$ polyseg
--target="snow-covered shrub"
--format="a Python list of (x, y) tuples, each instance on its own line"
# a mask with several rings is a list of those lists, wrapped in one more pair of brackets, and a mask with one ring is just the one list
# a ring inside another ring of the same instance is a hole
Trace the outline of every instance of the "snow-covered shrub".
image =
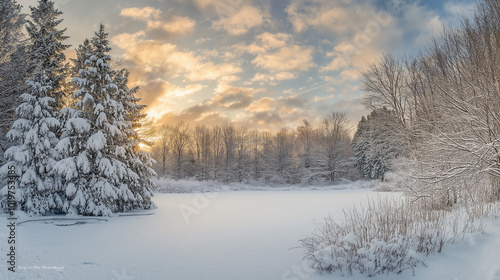
[(305, 251), (305, 258), (309, 260), (312, 268), (321, 271), (334, 272), (338, 271), (343, 275), (352, 275), (353, 271), (370, 276), (386, 273), (399, 273), (406, 269), (412, 269), (420, 264), (425, 266), (424, 257), (436, 253), (440, 253), (446, 243), (454, 242), (458, 236), (477, 231), (482, 232), (484, 228), (483, 219), (490, 217), (500, 217), (500, 204), (486, 204), (457, 208), (450, 211), (434, 210), (423, 200), (416, 202), (403, 199), (401, 200), (388, 200), (370, 201), (367, 208), (353, 208), (349, 210), (344, 210), (344, 217), (343, 222), (339, 223), (331, 216), (325, 218), (325, 223), (318, 227), (313, 236), (300, 240), (301, 246)]
[(337, 241), (336, 244), (315, 252), (313, 256), (317, 261), (312, 268), (330, 272), (338, 270), (344, 273), (351, 275), (353, 270), (357, 270), (361, 273), (371, 276), (388, 272), (400, 271), (406, 267), (415, 267), (419, 262), (423, 263), (423, 258), (421, 254), (409, 249), (411, 243), (408, 238), (402, 237), (392, 239), (387, 242), (381, 240), (375, 239), (363, 246), (358, 242), (358, 237), (352, 233)]

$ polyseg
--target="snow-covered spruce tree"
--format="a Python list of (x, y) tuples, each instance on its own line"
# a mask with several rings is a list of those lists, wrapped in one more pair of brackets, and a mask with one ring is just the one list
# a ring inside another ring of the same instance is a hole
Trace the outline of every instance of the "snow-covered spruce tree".
[(64, 52), (70, 46), (62, 43), (69, 37), (64, 35), (66, 29), (59, 29), (58, 27), (63, 20), (57, 18), (63, 13), (54, 7), (54, 2), (47, 0), (38, 0), (38, 7), (31, 7), (31, 20), (28, 22), (27, 29), (31, 45), (29, 52), (32, 63), (34, 68), (41, 66), (50, 81), (50, 91), (46, 94), (55, 99), (55, 109), (59, 110), (64, 107), (65, 90), (66, 84), (66, 79), (68, 71), (68, 64)]
[[(54, 3), (50, 1), (40, 0), (37, 7), (31, 7), (31, 15), (32, 21), (28, 21), (27, 31), (29, 36), (28, 55), (29, 66), (33, 73), (26, 83), (26, 93), (21, 96), (22, 103), (16, 109), (17, 119), (8, 134), (8, 138), (17, 143), (5, 152), (7, 162), (2, 168), (2, 176), (6, 176), (8, 168), (14, 166), (17, 174), (21, 176), (19, 188), (17, 188), (16, 197), (18, 208), (32, 215), (43, 215), (49, 212), (59, 212), (62, 204), (60, 179), (52, 172), (53, 166), (60, 157), (54, 148), (58, 141), (59, 129), (58, 110), (63, 92), (67, 66), (63, 52), (68, 46), (61, 43), (67, 38), (64, 34), (65, 30), (60, 30), (56, 27), (63, 21), (57, 19), (62, 13), (54, 8)], [(3, 192), (2, 201), (5, 208), (5, 192)]]
[(21, 41), (23, 36), (22, 31), (23, 26), (25, 22), (25, 15), (21, 11), (21, 6), (14, 0), (2, 0), (0, 3), (0, 58), (2, 62), (11, 54), (13, 50), (12, 46), (14, 46)]
[(122, 104), (125, 111), (124, 119), (129, 127), (122, 131), (127, 137), (123, 145), (128, 147), (127, 162), (129, 168), (138, 175), (137, 179), (129, 180), (129, 188), (138, 199), (138, 208), (147, 209), (151, 207), (151, 191), (154, 187), (151, 177), (158, 174), (151, 168), (155, 162), (148, 153), (140, 149), (140, 144), (150, 144), (142, 138), (137, 131), (142, 127), (142, 122), (147, 116), (143, 111), (147, 106), (138, 104), (141, 99), (134, 96), (140, 88), (136, 87), (131, 89), (126, 85), (128, 84), (129, 70), (123, 69), (115, 73), (114, 81), (118, 88), (116, 96), (117, 101)]
[(354, 152), (354, 156), (356, 160), (356, 166), (358, 170), (362, 173), (364, 177), (371, 178), (371, 167), (368, 163), (367, 155), (370, 147), (370, 143), (367, 137), (369, 126), (367, 118), (363, 115), (357, 126), (357, 129), (354, 135), (352, 143), (352, 148)]
[(71, 116), (65, 124), (62, 137), (56, 149), (66, 156), (55, 165), (55, 171), (63, 176), (66, 187), (65, 191), (64, 212), (88, 215), (110, 215), (114, 212), (125, 211), (132, 209), (146, 209), (152, 207), (149, 181), (146, 178), (149, 166), (144, 166), (145, 160), (141, 159), (139, 154), (134, 151), (136, 140), (129, 138), (132, 134), (132, 123), (128, 117), (120, 94), (125, 94), (115, 82), (114, 73), (110, 66), (109, 45), (108, 35), (105, 31), (105, 27), (101, 24), (91, 41), (92, 48), (89, 53), (79, 52), (80, 59), (85, 61), (83, 68), (78, 71), (79, 75), (73, 79), (73, 83), (77, 86), (78, 90), (74, 92), (73, 96), (77, 101), (74, 110), (64, 109), (70, 112)]
[[(78, 76), (80, 69), (85, 68), (85, 61), (89, 58), (86, 56), (92, 52), (92, 47), (91, 43), (89, 39), (85, 39), (83, 43), (78, 46), (75, 50), (76, 54), (76, 58), (71, 58), (71, 66), (69, 69), (69, 76), (74, 77)], [(72, 95), (73, 94), (67, 94), (67, 98), (65, 104), (66, 108), (74, 108), (76, 102)], [(67, 83), (67, 91), (71, 93), (79, 89), (74, 83)], [(66, 113), (69, 111), (65, 110), (60, 110), (63, 112), (61, 122), (62, 123), (66, 123), (68, 116)]]
[(394, 112), (384, 107), (372, 111), (367, 117), (363, 117), (359, 123), (358, 128), (354, 136), (352, 144), (356, 159), (356, 165), (366, 178), (384, 180), (384, 174), (392, 168), (391, 161), (401, 156), (406, 156), (408, 152), (408, 148), (405, 140), (399, 136), (403, 128), (397, 120)]
[[(11, 130), (7, 133), (7, 137), (19, 144), (8, 149), (5, 153), (7, 163), (2, 167), (1, 172), (4, 177), (13, 166), (20, 177), (19, 184), (16, 189), (15, 198), (19, 209), (33, 215), (44, 215), (50, 211), (62, 208), (61, 184), (52, 174), (52, 168), (59, 156), (54, 147), (59, 142), (55, 132), (59, 126), (59, 122), (57, 118), (57, 112), (53, 107), (56, 101), (48, 95), (51, 90), (51, 80), (40, 67), (35, 70), (33, 77), (28, 80), (28, 92), (21, 96), (23, 103), (19, 105), (16, 111), (18, 118), (14, 123)], [(6, 209), (7, 185), (2, 189), (2, 207)]]
[(21, 13), (21, 6), (14, 0), (5, 0), (0, 2), (0, 165), (4, 165), (4, 151), (13, 145), (6, 137), (6, 133), (12, 125), (14, 121), (15, 110), (21, 102), (19, 96), (26, 91), (25, 82), (29, 75), (27, 58), (25, 49), (26, 45), (25, 37), (22, 31), (25, 21), (25, 15)]

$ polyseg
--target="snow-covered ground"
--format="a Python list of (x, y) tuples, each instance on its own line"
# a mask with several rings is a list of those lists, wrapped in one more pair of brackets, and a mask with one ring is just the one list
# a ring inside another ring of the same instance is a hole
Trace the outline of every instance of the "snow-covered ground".
[[(1, 217), (0, 244), (1, 264), (0, 279), (128, 279), (217, 280), (250, 280), (305, 279), (316, 280), (339, 279), (338, 275), (320, 274), (303, 267), (301, 249), (290, 249), (298, 245), (297, 240), (310, 234), (315, 227), (329, 213), (341, 217), (342, 209), (378, 196), (399, 197), (400, 193), (377, 193), (364, 189), (359, 190), (348, 189), (327, 191), (291, 190), (286, 192), (270, 191), (249, 191), (197, 194), (179, 194), (163, 193), (155, 195), (154, 200), (159, 208), (136, 216), (129, 215), (110, 218), (81, 218), (77, 220), (55, 219), (25, 222), (18, 225), (16, 234), (17, 250), (17, 273), (7, 271), (6, 258), (7, 251), (6, 216)], [(500, 279), (500, 225), (487, 227), (485, 235), (474, 234), (454, 245), (445, 245), (444, 252), (426, 259), (427, 267), (418, 267), (413, 278), (413, 271), (407, 270), (400, 275), (379, 275), (374, 279)], [(355, 275), (345, 279), (366, 279), (366, 276)]]

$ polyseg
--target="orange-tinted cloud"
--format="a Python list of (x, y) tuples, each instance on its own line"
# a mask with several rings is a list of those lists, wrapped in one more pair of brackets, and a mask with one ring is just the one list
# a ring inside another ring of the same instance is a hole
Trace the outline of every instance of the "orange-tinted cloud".
[(227, 31), (231, 35), (241, 35), (247, 33), (251, 28), (256, 27), (262, 25), (264, 21), (263, 12), (259, 9), (255, 7), (251, 6), (245, 6), (240, 8), (236, 11), (230, 15), (223, 17), (217, 21), (213, 22), (213, 27), (218, 30), (223, 30)]
[(161, 10), (146, 6), (147, 7), (139, 8), (135, 7), (122, 9), (120, 15), (126, 17), (132, 18), (133, 19), (145, 21), (147, 24), (147, 30), (161, 30), (170, 33), (184, 34), (191, 33), (194, 29), (196, 22), (188, 17), (177, 16), (173, 16), (168, 19), (164, 20), (161, 19), (162, 14)]
[(313, 61), (313, 47), (304, 47), (296, 45), (281, 48), (276, 52), (271, 53), (259, 54), (252, 62), (257, 66), (264, 69), (272, 71), (305, 71), (315, 66), (315, 64)]

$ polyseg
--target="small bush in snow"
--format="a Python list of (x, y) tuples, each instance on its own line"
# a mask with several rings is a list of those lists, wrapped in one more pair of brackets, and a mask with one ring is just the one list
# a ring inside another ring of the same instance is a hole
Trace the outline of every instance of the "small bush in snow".
[(370, 276), (387, 273), (399, 273), (406, 269), (411, 269), (420, 264), (425, 266), (424, 257), (441, 251), (445, 243), (454, 242), (457, 236), (472, 232), (484, 230), (483, 219), (489, 217), (500, 217), (500, 204), (480, 205), (458, 208), (451, 211), (433, 210), (424, 201), (412, 202), (405, 200), (395, 201), (385, 200), (376, 202), (370, 201), (367, 208), (344, 210), (344, 216), (343, 223), (338, 223), (330, 215), (311, 237), (300, 240), (301, 247), (305, 249), (306, 258), (310, 261), (312, 268), (321, 271), (333, 272), (338, 271), (343, 275), (352, 275), (353, 271)]

